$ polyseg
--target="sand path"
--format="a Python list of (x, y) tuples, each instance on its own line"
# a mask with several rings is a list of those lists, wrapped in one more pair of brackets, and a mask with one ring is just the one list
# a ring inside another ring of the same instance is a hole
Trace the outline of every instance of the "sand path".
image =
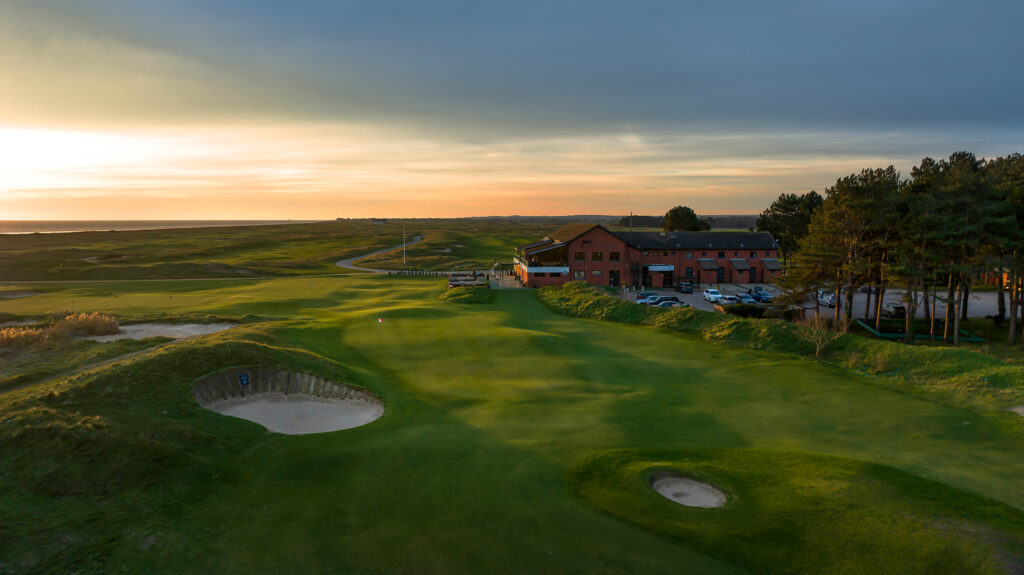
[[(396, 271), (362, 267), (355, 264), (356, 261), (377, 255), (397, 250), (402, 248), (401, 243), (399, 245), (369, 253), (342, 260), (336, 262), (337, 267), (379, 274), (384, 274)], [(413, 245), (422, 241), (424, 236), (420, 235), (415, 237), (410, 241), (405, 244), (406, 246)]]

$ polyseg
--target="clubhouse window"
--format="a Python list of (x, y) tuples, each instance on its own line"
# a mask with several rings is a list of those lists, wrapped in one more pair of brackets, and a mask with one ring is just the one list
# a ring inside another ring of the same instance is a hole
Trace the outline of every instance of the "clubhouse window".
[(668, 251), (664, 251), (662, 252), (663, 256), (669, 256)]
[(591, 272), (593, 276), (601, 276), (602, 274), (602, 270), (592, 270), (592, 272)]
[(620, 262), (621, 260), (621, 253), (619, 252), (610, 252), (609, 257), (609, 261), (612, 262)]
[(574, 261), (577, 262), (585, 262), (585, 253), (583, 252), (574, 252)]
[(649, 256), (649, 252), (646, 251), (641, 254), (645, 257), (648, 256)]
[(718, 258), (723, 258), (725, 257), (725, 253), (724, 251), (720, 251), (719, 253), (718, 251)]
[(706, 256), (707, 254), (707, 252), (706, 251), (702, 251), (702, 256)]
[(546, 277), (546, 274), (542, 272), (535, 272), (534, 275), (536, 277)]
[(757, 255), (756, 252), (752, 252), (754, 251), (750, 252), (750, 258), (755, 259), (756, 259)]
[(577, 279), (585, 279), (585, 271), (581, 270), (576, 270), (578, 271), (574, 271), (574, 278)]
[(686, 258), (688, 259), (692, 259), (693, 255), (692, 256), (692, 252), (686, 252)]
[(592, 252), (592, 255), (591, 259), (596, 262), (599, 261), (603, 261), (603, 252)]

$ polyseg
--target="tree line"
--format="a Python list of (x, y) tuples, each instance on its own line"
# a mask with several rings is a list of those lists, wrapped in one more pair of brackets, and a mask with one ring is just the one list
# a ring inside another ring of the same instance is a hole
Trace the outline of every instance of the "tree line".
[(859, 288), (868, 290), (863, 317), (879, 327), (884, 291), (893, 285), (904, 289), (906, 342), (913, 342), (917, 310), (922, 309), (929, 335), (959, 344), (961, 318), (966, 318), (970, 292), (980, 281), (991, 280), (999, 291), (997, 323), (1007, 319), (1005, 286), (1009, 294), (1008, 342), (1015, 345), (1021, 325), (1022, 276), (1024, 272), (1024, 158), (1018, 153), (985, 161), (968, 152), (956, 152), (947, 159), (924, 158), (906, 179), (893, 167), (866, 170), (841, 178), (822, 194), (783, 194), (758, 218), (757, 229), (771, 232), (779, 244), (786, 268), (783, 286), (802, 302), (820, 288), (833, 292), (837, 303), (845, 300), (845, 306), (836, 305), (834, 325), (852, 320), (853, 295)]

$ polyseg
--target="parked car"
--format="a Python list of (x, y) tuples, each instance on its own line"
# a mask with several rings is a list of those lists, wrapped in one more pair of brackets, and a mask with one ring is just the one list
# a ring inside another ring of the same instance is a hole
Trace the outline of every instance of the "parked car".
[(656, 307), (666, 308), (681, 307), (686, 307), (686, 304), (683, 304), (677, 301), (666, 300), (656, 304)]
[(682, 293), (692, 294), (694, 290), (693, 284), (689, 282), (679, 282), (675, 287), (676, 291)]
[(637, 301), (648, 298), (652, 296), (658, 295), (657, 292), (649, 291), (641, 291), (636, 294), (635, 298)]
[(757, 302), (753, 296), (746, 294), (739, 294), (737, 297), (739, 298), (740, 302), (746, 304), (755, 305)]
[(710, 288), (703, 290), (703, 300), (713, 303), (717, 303), (723, 296), (717, 289)]
[(723, 295), (720, 299), (719, 303), (726, 305), (738, 304), (742, 302), (739, 297), (735, 295)]
[(882, 305), (881, 314), (883, 318), (900, 319), (906, 318), (907, 309), (903, 304), (895, 303), (886, 303)]
[(750, 294), (753, 299), (757, 302), (764, 303), (769, 303), (773, 300), (773, 296), (771, 293), (761, 286), (756, 286), (751, 289)]
[(836, 298), (834, 293), (824, 290), (818, 290), (817, 295), (817, 300), (820, 305), (822, 305), (833, 308), (836, 307)]
[(663, 296), (657, 295), (659, 294), (655, 294), (644, 298), (638, 299), (636, 303), (646, 305), (650, 305), (660, 299)]

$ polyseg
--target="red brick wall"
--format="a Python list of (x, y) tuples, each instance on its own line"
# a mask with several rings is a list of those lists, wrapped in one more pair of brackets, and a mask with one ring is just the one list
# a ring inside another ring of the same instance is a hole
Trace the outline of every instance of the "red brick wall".
[[(568, 254), (570, 271), (567, 281), (573, 281), (577, 271), (584, 271), (585, 281), (599, 285), (609, 286), (610, 271), (618, 271), (620, 275), (619, 285), (627, 285), (628, 264), (627, 259), (627, 245), (621, 240), (602, 228), (595, 228), (569, 243)], [(611, 252), (618, 252), (620, 256), (618, 262), (610, 261)], [(578, 262), (574, 256), (581, 251), (584, 255), (584, 261)], [(602, 255), (602, 260), (594, 262), (593, 255), (599, 251)], [(593, 275), (596, 270), (601, 275)]]

